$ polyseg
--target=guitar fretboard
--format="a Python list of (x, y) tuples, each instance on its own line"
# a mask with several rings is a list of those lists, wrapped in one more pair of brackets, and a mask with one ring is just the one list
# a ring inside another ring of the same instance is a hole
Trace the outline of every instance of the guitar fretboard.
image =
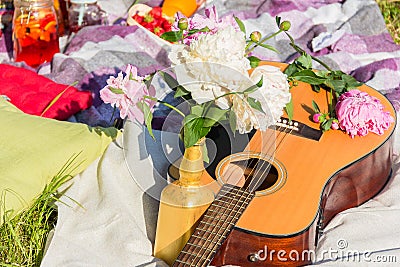
[(173, 265), (173, 267), (179, 267), (194, 266), (199, 267), (204, 266), (208, 266), (211, 261), (214, 257), (216, 252), (223, 243), (235, 225), (246, 208), (254, 197), (256, 193), (247, 191), (239, 187), (227, 184), (225, 184), (218, 193), (215, 200), (206, 211), (203, 216), (202, 219), (194, 231), (192, 235), (180, 253)]

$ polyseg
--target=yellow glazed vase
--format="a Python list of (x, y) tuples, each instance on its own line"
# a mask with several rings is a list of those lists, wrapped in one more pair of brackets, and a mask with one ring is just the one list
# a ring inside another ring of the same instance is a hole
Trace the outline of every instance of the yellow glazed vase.
[(154, 256), (163, 260), (170, 265), (172, 265), (192, 233), (202, 215), (214, 199), (214, 195), (213, 191), (201, 184), (201, 177), (204, 170), (203, 154), (204, 138), (191, 147), (186, 148), (179, 169), (180, 176), (178, 180), (170, 184), (163, 189), (161, 195), (157, 226), (154, 252)]

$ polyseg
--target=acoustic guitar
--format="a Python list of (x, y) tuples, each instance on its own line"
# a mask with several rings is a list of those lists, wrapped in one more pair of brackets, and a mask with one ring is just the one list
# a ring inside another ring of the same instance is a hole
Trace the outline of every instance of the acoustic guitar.
[[(217, 178), (222, 186), (215, 200), (207, 210), (173, 265), (178, 266), (238, 265), (243, 266), (300, 266), (312, 262), (312, 256), (308, 251), (314, 250), (325, 226), (338, 212), (360, 205), (379, 193), (391, 176), (392, 156), (392, 145), (394, 124), (382, 135), (370, 133), (366, 136), (352, 138), (341, 130), (319, 131), (319, 125), (311, 121), (310, 107), (312, 100), (316, 101), (322, 110), (327, 110), (327, 94), (322, 89), (320, 93), (314, 92), (308, 84), (301, 83), (291, 89), (294, 106), (294, 121), (282, 119), (275, 127), (264, 132), (257, 131), (251, 139), (244, 152), (230, 155), (219, 163), (216, 168)], [(378, 98), (395, 119), (395, 109), (384, 96), (370, 87), (364, 85), (359, 88)], [(225, 180), (226, 173), (241, 169), (241, 174), (247, 180), (239, 179), (233, 183)], [(203, 177), (205, 181), (212, 181), (211, 177), (206, 171)], [(268, 63), (284, 69), (286, 65), (278, 63)], [(269, 141), (271, 135), (275, 137), (275, 141)]]

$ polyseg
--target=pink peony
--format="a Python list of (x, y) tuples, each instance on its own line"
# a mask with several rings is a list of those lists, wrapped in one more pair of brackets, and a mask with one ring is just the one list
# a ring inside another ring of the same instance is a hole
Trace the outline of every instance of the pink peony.
[(119, 108), (121, 118), (123, 119), (127, 117), (133, 121), (136, 119), (139, 123), (144, 123), (144, 114), (137, 104), (143, 101), (151, 108), (152, 108), (156, 102), (144, 97), (149, 96), (154, 97), (156, 93), (154, 87), (147, 88), (146, 84), (143, 81), (144, 78), (137, 75), (137, 68), (131, 65), (128, 65), (125, 72), (125, 77), (121, 71), (117, 77), (111, 77), (107, 80), (107, 84), (100, 92), (100, 97), (105, 103), (109, 103), (113, 106)]
[(394, 119), (389, 112), (382, 111), (384, 108), (378, 99), (368, 94), (368, 93), (357, 90), (352, 90), (341, 95), (336, 106), (336, 114), (339, 121), (340, 128), (348, 133), (352, 137), (357, 136), (364, 136), (370, 132), (382, 135), (385, 130), (387, 130), (394, 121)]

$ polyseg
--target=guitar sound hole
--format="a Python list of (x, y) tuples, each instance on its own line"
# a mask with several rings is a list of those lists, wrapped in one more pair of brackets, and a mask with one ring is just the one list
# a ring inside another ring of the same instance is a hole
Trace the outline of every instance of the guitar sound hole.
[(256, 191), (260, 191), (265, 190), (272, 187), (278, 180), (278, 172), (275, 166), (268, 162), (264, 160), (256, 158), (249, 159), (249, 165), (246, 169), (245, 174), (246, 180), (245, 187), (251, 184), (252, 181), (259, 181)]
[(238, 153), (224, 159), (217, 168), (217, 173), (218, 179), (222, 180), (223, 183), (227, 183), (244, 188), (249, 191), (256, 191), (256, 195), (261, 195), (270, 194), (276, 191), (282, 187), (286, 180), (286, 172), (280, 163), (272, 159), (263, 157), (256, 153), (247, 154), (245, 153)]

